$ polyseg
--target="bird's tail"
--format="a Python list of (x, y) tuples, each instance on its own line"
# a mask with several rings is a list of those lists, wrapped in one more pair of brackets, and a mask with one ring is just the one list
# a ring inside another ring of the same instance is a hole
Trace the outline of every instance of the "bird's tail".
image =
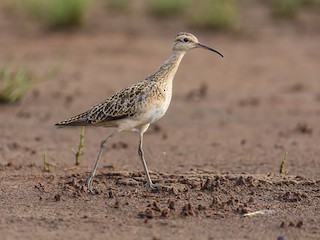
[(87, 112), (85, 112), (78, 115), (72, 117), (63, 121), (57, 123), (54, 125), (58, 127), (73, 126), (86, 126), (91, 124), (87, 121), (89, 113)]

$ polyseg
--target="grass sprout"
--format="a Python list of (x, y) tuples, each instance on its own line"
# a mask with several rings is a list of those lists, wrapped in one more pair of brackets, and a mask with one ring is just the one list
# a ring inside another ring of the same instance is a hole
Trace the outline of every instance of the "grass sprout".
[(47, 80), (55, 76), (57, 73), (63, 62), (62, 58), (55, 66), (50, 69), (42, 76), (38, 76), (33, 72), (24, 67), (21, 67), (14, 71), (9, 68), (9, 64), (5, 64), (0, 70), (0, 103), (4, 104), (5, 103), (13, 103), (19, 101), (26, 94), (33, 84), (39, 82)]
[(235, 30), (236, 28), (238, 13), (238, 6), (235, 0), (199, 0), (194, 3), (194, 7), (190, 8), (192, 9), (189, 13), (189, 20), (191, 24), (197, 27), (204, 28), (218, 29), (229, 30)]
[(279, 171), (281, 175), (285, 175), (286, 174), (285, 169), (285, 163), (288, 157), (288, 152), (286, 152), (283, 159), (281, 164), (280, 167), (280, 171)]
[(130, 0), (104, 0), (105, 3), (108, 9), (121, 13), (126, 13), (130, 11), (130, 9), (132, 1)]
[(80, 158), (84, 153), (84, 141), (85, 127), (81, 127), (80, 137), (78, 147), (76, 152), (74, 152), (76, 160), (75, 163), (76, 166), (80, 165)]
[(273, 15), (276, 17), (281, 18), (291, 18), (296, 17), (299, 11), (302, 6), (302, 1), (300, 0), (274, 0), (272, 6)]
[(188, 1), (186, 0), (150, 0), (148, 4), (148, 10), (151, 14), (156, 16), (159, 17), (164, 17), (173, 16), (182, 13), (185, 9), (188, 4)]
[(51, 165), (47, 160), (47, 153), (44, 153), (43, 160), (43, 170), (46, 172), (51, 172), (52, 163)]
[(26, 9), (30, 16), (39, 21), (46, 23), (49, 27), (57, 29), (64, 28), (77, 27), (83, 24), (88, 11), (89, 7), (90, 0), (25, 0), (24, 4)]
[(297, 16), (302, 9), (307, 8), (311, 8), (317, 5), (318, 1), (316, 0), (273, 0), (272, 5), (272, 11), (274, 16), (278, 18), (286, 18), (291, 19), (297, 17)]
[(34, 82), (34, 75), (29, 71), (23, 68), (18, 69), (16, 72), (11, 72), (8, 70), (8, 66), (6, 64), (0, 71), (0, 103), (10, 103), (15, 102), (21, 99), (22, 96), (24, 96)]

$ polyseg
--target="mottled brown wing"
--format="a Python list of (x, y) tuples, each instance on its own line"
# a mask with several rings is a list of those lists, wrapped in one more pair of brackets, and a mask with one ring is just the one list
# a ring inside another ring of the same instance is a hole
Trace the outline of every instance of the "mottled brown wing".
[(116, 93), (112, 96), (104, 101), (94, 106), (89, 110), (89, 114), (87, 118), (87, 122), (91, 124), (97, 124), (103, 122), (117, 120), (133, 116), (137, 113), (139, 104), (144, 101), (148, 97), (149, 91), (143, 81), (139, 83), (123, 89)]
[(65, 120), (55, 124), (55, 126), (59, 127), (72, 126), (84, 126), (89, 125), (91, 124), (86, 121), (89, 113), (88, 114), (88, 110), (87, 112), (82, 113)]
[(56, 124), (56, 126), (62, 127), (65, 126), (80, 126), (95, 125), (104, 122), (110, 121), (117, 120), (129, 117), (134, 116), (137, 112), (138, 107), (141, 102), (145, 101), (149, 93), (150, 86), (143, 81), (137, 84), (129, 86), (121, 90), (113, 95), (109, 98), (94, 106), (87, 111), (63, 121)]

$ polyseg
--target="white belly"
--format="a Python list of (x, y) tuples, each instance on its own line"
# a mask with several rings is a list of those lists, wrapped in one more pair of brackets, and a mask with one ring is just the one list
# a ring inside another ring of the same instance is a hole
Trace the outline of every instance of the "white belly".
[(158, 120), (165, 115), (166, 112), (169, 107), (171, 99), (171, 94), (167, 93), (166, 94), (165, 100), (160, 103), (152, 104), (148, 110), (144, 113), (133, 118), (129, 118), (118, 120), (117, 121), (117, 125), (119, 130), (121, 131), (130, 130), (134, 130), (139, 129), (139, 126), (152, 123)]
[(119, 120), (117, 120), (117, 125), (119, 130), (123, 131), (124, 130), (130, 130), (139, 128), (139, 126), (152, 123), (158, 120), (165, 115), (166, 112), (169, 107), (171, 101), (172, 93), (172, 80), (166, 87), (166, 88), (161, 90), (161, 95), (159, 98), (155, 97), (149, 101), (148, 102), (143, 108), (143, 111), (139, 114), (131, 118), (127, 118)]
[(166, 89), (163, 89), (162, 94), (164, 98), (163, 101), (157, 103), (151, 107), (150, 111), (147, 113), (150, 123), (154, 122), (158, 120), (165, 115), (165, 114), (169, 107), (171, 101), (172, 93), (172, 83), (168, 85)]

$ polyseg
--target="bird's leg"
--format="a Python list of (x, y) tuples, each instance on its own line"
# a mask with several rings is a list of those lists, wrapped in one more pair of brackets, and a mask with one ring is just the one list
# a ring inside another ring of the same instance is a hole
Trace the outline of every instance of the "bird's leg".
[(149, 174), (149, 173), (146, 162), (144, 156), (143, 147), (142, 149), (143, 141), (143, 135), (145, 131), (146, 131), (150, 124), (146, 124), (141, 127), (139, 132), (140, 134), (140, 138), (138, 150), (138, 153), (143, 165), (144, 169), (147, 179), (147, 184), (151, 189), (155, 189), (157, 188), (156, 185), (154, 185)]
[(92, 182), (96, 172), (101, 156), (104, 148), (108, 140), (118, 133), (118, 131), (114, 131), (112, 134), (102, 141), (101, 141), (99, 150), (97, 158), (93, 167), (87, 178), (86, 182), (86, 186), (88, 190), (92, 190), (91, 189)]

